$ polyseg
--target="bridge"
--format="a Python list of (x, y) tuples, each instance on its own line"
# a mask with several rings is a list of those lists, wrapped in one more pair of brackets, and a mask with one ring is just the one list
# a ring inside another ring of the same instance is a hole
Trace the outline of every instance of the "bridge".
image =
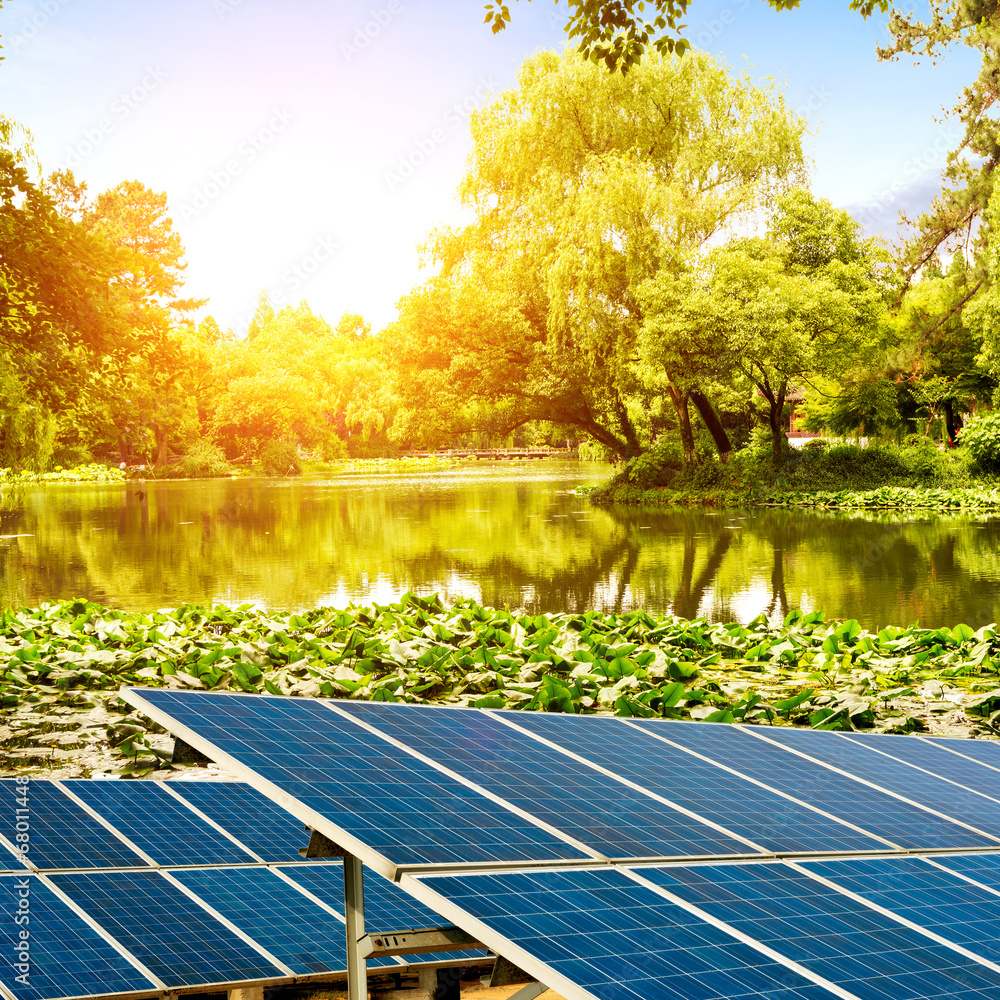
[(515, 460), (557, 458), (576, 458), (578, 453), (575, 448), (543, 448), (511, 449), (449, 449), (433, 451), (427, 450), (413, 450), (401, 452), (399, 457), (408, 458), (475, 458), (483, 460)]

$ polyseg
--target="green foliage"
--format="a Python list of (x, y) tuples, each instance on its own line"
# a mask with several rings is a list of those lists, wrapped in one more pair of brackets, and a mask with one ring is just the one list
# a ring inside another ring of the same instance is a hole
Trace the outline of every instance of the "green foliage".
[(118, 468), (110, 467), (96, 463), (83, 465), (70, 469), (63, 469), (57, 465), (51, 472), (39, 473), (24, 470), (18, 471), (8, 468), (0, 468), (0, 485), (13, 484), (55, 482), (69, 482), (112, 483), (125, 481), (126, 473)]
[(959, 435), (959, 439), (962, 445), (967, 448), (980, 468), (993, 473), (1000, 472), (1000, 411), (989, 411), (974, 415), (967, 420)]
[[(406, 594), (398, 603), (282, 613), (236, 607), (183, 605), (174, 612), (129, 613), (78, 600), (7, 610), (0, 615), (0, 688), (11, 728), (24, 741), (37, 731), (39, 717), (58, 712), (87, 739), (109, 749), (124, 767), (162, 767), (167, 753), (156, 746), (157, 727), (139, 715), (109, 716), (121, 685), (361, 699), (643, 717), (706, 719), (833, 728), (913, 729), (919, 698), (908, 698), (921, 678), (966, 679), (995, 678), (1000, 660), (1000, 640), (994, 626), (864, 631), (856, 621), (826, 622), (821, 612), (793, 613), (773, 624), (762, 615), (747, 625), (713, 623), (645, 612), (531, 615), (485, 607), (468, 598), (447, 605), (438, 598)], [(983, 715), (993, 713), (997, 699), (957, 688), (956, 701)]]
[(231, 475), (233, 470), (226, 458), (224, 452), (218, 445), (200, 438), (186, 453), (177, 467), (183, 476), (189, 478), (199, 478), (218, 477)]
[(276, 476), (299, 475), (301, 471), (300, 457), (297, 446), (288, 441), (267, 441), (260, 452), (258, 466), (259, 470), (263, 475)]

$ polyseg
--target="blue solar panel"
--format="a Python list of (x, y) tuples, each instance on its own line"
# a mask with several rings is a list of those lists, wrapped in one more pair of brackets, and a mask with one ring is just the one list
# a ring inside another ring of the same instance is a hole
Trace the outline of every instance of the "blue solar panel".
[[(567, 716), (542, 713), (498, 712), (528, 730), (546, 738), (658, 794), (680, 802), (688, 808), (776, 852), (817, 852), (882, 849), (885, 844), (769, 791), (650, 736), (616, 718), (593, 716)], [(748, 854), (753, 852), (746, 847), (733, 853)], [(636, 805), (642, 807), (643, 799), (636, 797)]]
[(256, 859), (202, 820), (153, 781), (98, 781), (75, 780), (65, 782), (65, 786), (124, 834), (158, 863), (163, 865), (251, 863)]
[(618, 869), (457, 876), (426, 876), (420, 881), (541, 962), (602, 1000), (705, 1000), (747, 998), (758, 1000), (829, 1000), (829, 992), (635, 882)]
[(932, 940), (783, 864), (760, 863), (641, 869), (637, 873), (774, 949), (790, 959), (861, 998), (875, 997), (896, 1000), (995, 1000), (1000, 989), (1000, 974)]
[[(175, 872), (174, 876), (213, 908), (250, 936), (264, 944), (268, 950), (287, 965), (299, 976), (346, 970), (346, 938), (344, 922), (331, 914), (269, 870), (260, 868), (231, 868), (227, 869), (191, 869)], [(341, 893), (341, 912), (343, 908), (343, 897)], [(386, 959), (385, 964), (396, 964)]]
[(98, 872), (51, 875), (51, 880), (155, 974), (171, 988), (222, 983), (287, 978), (285, 974), (154, 870), (135, 872)]
[(237, 838), (267, 862), (301, 861), (298, 850), (308, 844), (309, 834), (305, 829), (303, 823), (245, 783), (208, 781), (170, 781), (171, 789)]
[[(143, 975), (36, 877), (20, 874), (0, 877), (0, 954), (0, 982), (18, 1000), (43, 1000), (153, 990), (158, 988)], [(27, 969), (22, 969), (17, 948), (22, 942), (21, 931), (29, 932)], [(27, 898), (29, 924), (17, 924), (16, 917), (20, 900)], [(20, 896), (27, 881), (29, 897)], [(18, 983), (17, 976), (26, 977)]]
[[(741, 772), (853, 823), (906, 849), (987, 847), (997, 846), (996, 841), (963, 828), (949, 821), (859, 783), (854, 779), (813, 763), (755, 736), (745, 727), (716, 724), (673, 722), (639, 722), (643, 728), (705, 755), (726, 763)], [(791, 731), (782, 727), (767, 727), (765, 735)], [(831, 733), (804, 731), (807, 737), (830, 737)]]
[(217, 696), (151, 689), (137, 692), (147, 702), (292, 797), (396, 864), (573, 859), (585, 859), (585, 854), (397, 749), (316, 701), (258, 695)]
[[(796, 730), (790, 727), (771, 727), (766, 735), (783, 745), (807, 753), (812, 757), (977, 828), (996, 838), (991, 843), (1000, 847), (1000, 803), (976, 794), (882, 754), (873, 753), (868, 747), (834, 732), (817, 732)], [(894, 746), (903, 738), (885, 736)]]
[[(366, 872), (364, 893), (366, 925), (367, 931), (375, 933), (446, 926), (446, 922), (436, 913), (401, 890), (398, 886), (373, 872)], [(338, 865), (310, 865), (293, 867), (281, 866), (283, 873), (327, 904), (342, 913), (344, 908), (344, 892), (342, 866)]]
[(26, 803), (29, 843), (28, 858), (39, 869), (63, 868), (148, 866), (148, 862), (130, 848), (54, 785), (47, 780), (36, 780), (25, 786), (8, 779), (0, 782), (0, 795), (3, 805), (0, 833), (13, 842), (18, 815), (15, 809), (15, 797)]
[(343, 710), (548, 823), (608, 857), (709, 856), (756, 853), (753, 847), (637, 793), (629, 787), (511, 728), (484, 712), (368, 702), (343, 703)]
[[(937, 742), (908, 736), (880, 736), (856, 733), (844, 733), (842, 737), (911, 765), (927, 770), (940, 777), (996, 798), (1000, 797), (1000, 771), (993, 771), (976, 761), (946, 749), (941, 740)], [(959, 744), (955, 749), (962, 750), (962, 744), (972, 741), (948, 739), (947, 744)]]
[[(1000, 740), (976, 739), (948, 739), (941, 742), (953, 751), (976, 760), (982, 764), (1000, 771)], [(933, 742), (929, 738), (927, 742)]]
[(974, 879), (978, 882), (1000, 892), (1000, 855), (989, 853), (963, 855), (936, 855), (933, 860), (949, 869)]
[(806, 863), (802, 865), (844, 889), (855, 893), (992, 961), (1000, 960), (1000, 896), (985, 889), (972, 885), (920, 858), (914, 857), (859, 858)]

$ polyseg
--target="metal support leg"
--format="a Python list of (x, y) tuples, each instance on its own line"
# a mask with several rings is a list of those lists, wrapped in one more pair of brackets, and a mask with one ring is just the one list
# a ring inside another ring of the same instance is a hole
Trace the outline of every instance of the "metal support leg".
[(362, 862), (358, 858), (348, 855), (344, 859), (343, 873), (344, 877), (347, 950), (348, 992), (348, 1000), (367, 1000), (367, 973), (366, 960), (360, 946), (366, 935), (364, 909), (363, 872)]

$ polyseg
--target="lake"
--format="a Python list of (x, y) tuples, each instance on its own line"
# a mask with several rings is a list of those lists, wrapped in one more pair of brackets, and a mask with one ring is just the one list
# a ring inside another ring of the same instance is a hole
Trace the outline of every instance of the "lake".
[(985, 624), (1000, 617), (1000, 517), (854, 515), (773, 509), (742, 511), (600, 509), (570, 492), (577, 486), (603, 482), (611, 468), (562, 460), (466, 464), (457, 469), (401, 475), (372, 474), (292, 479), (250, 479), (34, 486), (0, 492), (0, 602), (7, 606), (78, 596), (124, 609), (149, 610), (188, 603), (254, 603), (279, 609), (393, 600), (405, 591), (471, 596), (486, 604), (541, 611), (610, 611), (634, 608), (744, 622), (758, 614), (822, 608), (830, 617), (857, 617), (865, 626)]

